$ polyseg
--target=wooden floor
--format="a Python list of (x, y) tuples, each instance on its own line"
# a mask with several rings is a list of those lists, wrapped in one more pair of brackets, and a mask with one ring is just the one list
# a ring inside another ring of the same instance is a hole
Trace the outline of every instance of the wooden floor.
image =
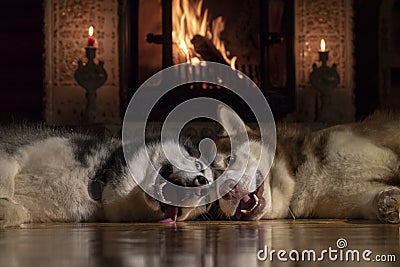
[[(205, 266), (289, 266), (400, 266), (399, 225), (374, 224), (370, 222), (358, 221), (314, 220), (285, 220), (281, 221), (245, 222), (189, 222), (173, 224), (154, 223), (150, 224), (55, 224), (24, 225), (22, 229), (0, 229), (0, 266), (9, 267), (78, 266)], [(277, 252), (272, 253), (273, 259), (265, 258), (264, 248), (268, 248), (268, 256), (272, 250), (284, 250), (287, 254), (281, 254), (281, 259), (287, 258), (287, 262), (279, 261)], [(360, 262), (351, 261), (351, 255), (355, 250), (359, 251)], [(308, 260), (310, 249), (316, 252), (316, 263)], [(371, 253), (365, 252), (371, 261), (368, 265), (362, 258), (362, 252), (369, 249)], [(394, 260), (393, 254), (397, 262), (372, 262), (376, 259)], [(321, 252), (330, 248), (333, 252), (331, 261), (327, 252)], [(300, 262), (291, 261), (289, 257), (295, 258), (298, 252)], [(318, 261), (322, 254), (325, 261)], [(348, 262), (344, 255), (348, 255)], [(342, 261), (339, 259), (342, 252)]]

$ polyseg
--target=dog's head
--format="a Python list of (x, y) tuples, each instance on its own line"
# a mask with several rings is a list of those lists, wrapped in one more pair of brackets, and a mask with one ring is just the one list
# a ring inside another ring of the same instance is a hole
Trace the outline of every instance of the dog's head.
[(147, 142), (145, 146), (139, 145), (126, 148), (125, 157), (127, 165), (119, 176), (110, 184), (105, 187), (103, 195), (103, 204), (107, 219), (114, 221), (153, 221), (172, 222), (193, 219), (206, 212), (207, 195), (209, 187), (213, 180), (213, 173), (211, 168), (198, 159), (196, 151), (188, 142), (182, 143), (171, 141), (160, 142), (158, 138), (153, 141)]
[[(257, 220), (264, 216), (270, 210), (272, 205), (269, 167), (272, 162), (274, 155), (262, 144), (260, 133), (249, 128), (233, 111), (221, 106), (218, 112), (218, 115), (225, 129), (224, 132), (217, 141), (217, 155), (213, 165), (214, 172), (217, 179), (224, 179), (220, 191), (223, 195), (218, 201), (219, 208), (224, 217), (233, 217), (237, 219), (248, 220)], [(248, 138), (239, 137), (244, 130)]]
[(155, 157), (152, 160), (154, 166), (158, 171), (158, 175), (154, 183), (153, 192), (157, 195), (157, 199), (147, 197), (147, 202), (154, 208), (159, 208), (164, 213), (162, 221), (167, 222), (193, 219), (206, 212), (206, 206), (201, 204), (206, 198), (208, 194), (209, 186), (213, 181), (213, 173), (210, 167), (200, 160), (198, 152), (189, 142), (178, 144), (174, 142), (165, 142), (162, 144), (164, 152), (160, 152), (160, 146), (157, 144), (150, 149)]

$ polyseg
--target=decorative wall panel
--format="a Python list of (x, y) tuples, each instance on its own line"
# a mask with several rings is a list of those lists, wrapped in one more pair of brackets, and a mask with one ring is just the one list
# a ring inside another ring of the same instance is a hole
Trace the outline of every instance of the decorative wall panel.
[(97, 59), (104, 61), (104, 66), (108, 74), (108, 78), (105, 84), (97, 90), (98, 123), (114, 124), (120, 122), (119, 101), (119, 79), (118, 46), (118, 0), (46, 0), (45, 13), (45, 77), (46, 95), (45, 118), (48, 123), (59, 125), (73, 125), (82, 123), (86, 104), (85, 95), (85, 90), (76, 83), (73, 76), (77, 66), (77, 60), (85, 58), (85, 49), (87, 45), (88, 27), (92, 24), (95, 28), (94, 35), (96, 39), (95, 44), (97, 48)]
[[(318, 120), (326, 122), (344, 122), (353, 120), (355, 111), (354, 98), (353, 94), (354, 90), (353, 47), (353, 0), (295, 0), (295, 49), (296, 71), (296, 107), (297, 105), (296, 119), (303, 121), (313, 121)], [(320, 109), (321, 101), (316, 91), (311, 85), (309, 81), (309, 77), (313, 63), (318, 63), (319, 57), (318, 52), (321, 38), (325, 39), (329, 53), (329, 58), (328, 65), (337, 64), (337, 70), (341, 80), (339, 85), (330, 98), (331, 102), (327, 104), (327, 109), (330, 111), (328, 117), (321, 118)]]

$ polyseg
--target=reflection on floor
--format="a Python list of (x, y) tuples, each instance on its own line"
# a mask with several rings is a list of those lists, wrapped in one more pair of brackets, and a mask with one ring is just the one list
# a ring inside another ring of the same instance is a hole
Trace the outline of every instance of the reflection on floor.
[[(284, 220), (280, 221), (246, 222), (189, 222), (173, 224), (55, 224), (26, 225), (21, 229), (10, 229), (0, 230), (0, 267), (28, 266), (32, 267), (55, 266), (173, 266), (278, 266), (282, 264), (286, 266), (366, 266), (366, 259), (379, 266), (398, 266), (400, 261), (399, 226), (357, 221), (318, 220)], [(378, 259), (386, 262), (377, 264)], [(359, 256), (359, 262), (355, 261)]]

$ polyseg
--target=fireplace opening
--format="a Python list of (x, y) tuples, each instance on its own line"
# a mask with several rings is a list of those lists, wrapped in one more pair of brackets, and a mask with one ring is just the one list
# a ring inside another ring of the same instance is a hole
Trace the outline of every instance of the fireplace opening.
[[(129, 53), (128, 57), (121, 57), (121, 82), (125, 82), (127, 92), (122, 92), (124, 98), (122, 104), (127, 104), (130, 98), (139, 85), (154, 74), (163, 69), (181, 63), (190, 62), (211, 61), (227, 65), (244, 73), (258, 86), (267, 99), (276, 119), (280, 118), (293, 111), (295, 102), (293, 41), (294, 24), (293, 0), (250, 0), (246, 1), (234, 0), (222, 0), (218, 1), (206, 0), (145, 0), (137, 1), (121, 0), (121, 9), (126, 7), (121, 32), (123, 40), (121, 50)], [(212, 86), (185, 85), (176, 89), (176, 93), (165, 96), (162, 102), (152, 116), (151, 120), (160, 121), (181, 101), (195, 97), (204, 96), (218, 99), (228, 104), (232, 102), (232, 96), (227, 89), (223, 90), (216, 89)], [(243, 117), (247, 120), (253, 121), (254, 116), (246, 111)], [(133, 80), (128, 77), (134, 71)], [(242, 108), (241, 103), (238, 107)]]
[[(237, 108), (236, 111), (240, 117), (244, 118), (248, 121), (257, 121), (251, 109), (241, 97), (227, 88), (218, 85), (200, 82), (194, 82), (194, 83), (182, 85), (172, 89), (161, 97), (157, 102), (149, 115), (149, 121), (165, 121), (165, 120), (169, 113), (159, 113), (160, 110), (171, 110), (188, 99), (190, 99), (194, 90), (196, 93), (196, 97), (209, 97), (212, 93), (212, 98), (223, 102), (230, 107)], [(206, 109), (209, 107), (193, 106), (193, 109), (201, 110), (202, 109)], [(206, 121), (202, 118), (196, 121)]]

